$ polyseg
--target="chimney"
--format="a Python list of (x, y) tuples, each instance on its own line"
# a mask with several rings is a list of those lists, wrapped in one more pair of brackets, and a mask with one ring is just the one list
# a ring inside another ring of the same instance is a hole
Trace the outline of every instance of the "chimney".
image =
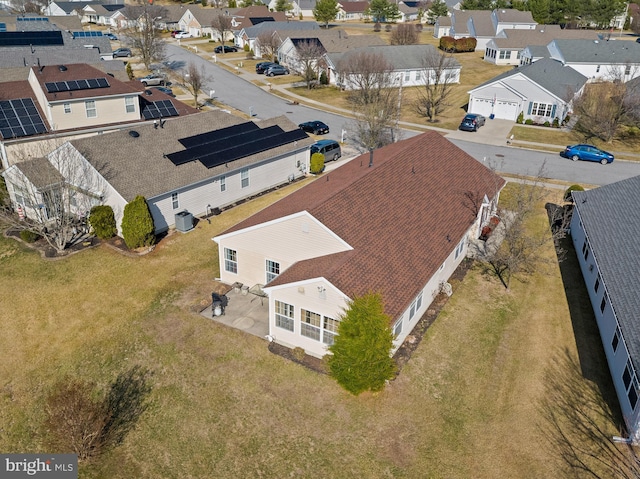
[(369, 148), (369, 154), (370, 152), (369, 161), (369, 165), (367, 166), (372, 167), (373, 165), (373, 156), (374, 158), (373, 150), (374, 152), (373, 148)]

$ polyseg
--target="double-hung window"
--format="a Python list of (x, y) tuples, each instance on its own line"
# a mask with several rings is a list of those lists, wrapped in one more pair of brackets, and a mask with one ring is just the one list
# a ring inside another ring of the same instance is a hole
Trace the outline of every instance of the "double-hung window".
[(621, 333), (618, 325), (616, 328), (613, 339), (612, 340), (612, 347), (614, 354), (617, 350), (621, 337)]
[(87, 118), (93, 118), (97, 117), (96, 103), (95, 100), (86, 100), (85, 102), (86, 114)]
[(224, 257), (225, 271), (237, 274), (238, 271), (237, 254), (236, 250), (232, 250), (228, 248), (224, 248)]
[(134, 104), (135, 97), (125, 97), (125, 103), (126, 113), (135, 113), (135, 102)]
[(177, 192), (173, 192), (171, 197), (172, 203), (172, 207), (174, 210), (179, 208), (179, 203), (178, 194)]
[(322, 318), (320, 314), (310, 311), (303, 309), (301, 311), (302, 315), (301, 320), (301, 335), (318, 341), (320, 340), (321, 326), (322, 322)]
[(412, 303), (410, 307), (409, 320), (410, 320), (415, 316), (416, 312), (420, 309), (422, 305), (423, 295), (423, 291), (421, 291), (417, 297)]
[(221, 176), (220, 179), (220, 191), (222, 192), (226, 191), (226, 178), (225, 176)]
[(280, 272), (280, 267), (279, 263), (274, 261), (268, 260), (266, 260), (266, 282), (268, 283), (275, 279), (279, 274)]
[(64, 113), (66, 114), (70, 114), (71, 112), (71, 104), (69, 103), (65, 103), (63, 104), (64, 108)]
[(328, 345), (332, 345), (334, 343), (334, 339), (337, 334), (339, 323), (339, 321), (328, 317), (323, 317), (323, 343)]
[(241, 188), (245, 188), (249, 186), (249, 168), (245, 168), (241, 170)]
[(294, 330), (294, 306), (277, 300), (275, 302), (275, 318), (276, 326), (283, 329), (293, 332)]
[(457, 259), (464, 249), (466, 237), (463, 237), (463, 238), (457, 246), (455, 252), (454, 260), (455, 259)]
[(635, 409), (638, 399), (638, 382), (632, 367), (630, 360), (628, 360), (622, 377), (629, 401), (632, 409)]

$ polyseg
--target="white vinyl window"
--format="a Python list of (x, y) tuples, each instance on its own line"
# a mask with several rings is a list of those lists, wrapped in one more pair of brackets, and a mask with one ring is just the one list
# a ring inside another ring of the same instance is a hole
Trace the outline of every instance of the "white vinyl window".
[(410, 71), (406, 71), (404, 75), (404, 81), (406, 82), (410, 81)]
[(64, 113), (66, 114), (70, 114), (71, 112), (71, 104), (69, 103), (64, 103)]
[(455, 253), (455, 259), (457, 259), (464, 249), (466, 237), (463, 237), (463, 238), (460, 242), (456, 248)]
[(630, 360), (628, 360), (622, 377), (629, 401), (632, 409), (635, 409), (638, 399), (638, 382), (632, 367)]
[(179, 203), (178, 194), (179, 193), (175, 192), (171, 194), (172, 205), (173, 209), (178, 209), (179, 207)]
[(506, 59), (510, 58), (510, 51), (506, 50), (500, 50), (499, 58), (502, 59)]
[(534, 101), (532, 108), (532, 115), (549, 117), (551, 116), (552, 108), (552, 104), (536, 103)]
[(276, 326), (283, 329), (293, 332), (294, 330), (294, 309), (292, 305), (282, 302), (275, 300), (275, 314)]
[(275, 279), (280, 273), (280, 267), (279, 263), (270, 260), (266, 260), (266, 283), (268, 283)]
[(19, 186), (13, 185), (14, 195), (16, 203), (25, 207), (31, 207), (32, 204), (29, 198), (30, 198), (27, 190)]
[(225, 271), (237, 274), (238, 269), (237, 258), (237, 252), (228, 248), (224, 248)]
[(403, 321), (401, 318), (395, 325), (394, 328), (393, 333), (395, 337), (399, 336), (402, 331)]
[(86, 114), (87, 118), (93, 118), (97, 117), (96, 102), (93, 100), (89, 100), (85, 101)]
[(301, 335), (318, 341), (320, 340), (321, 326), (322, 322), (322, 318), (320, 314), (310, 311), (303, 309), (301, 311)]
[(249, 170), (250, 169), (246, 168), (242, 170), (241, 171), (241, 188), (245, 188), (249, 186)]
[(614, 336), (612, 340), (612, 348), (614, 353), (616, 352), (621, 338), (621, 333), (618, 325), (616, 328)]
[(334, 343), (334, 339), (337, 334), (339, 323), (340, 322), (336, 320), (331, 318), (324, 317), (323, 326), (323, 343), (328, 345), (332, 345)]
[(221, 176), (220, 181), (220, 191), (222, 192), (226, 191), (226, 178), (225, 176)]
[(126, 113), (135, 113), (135, 108), (134, 97), (125, 97), (125, 101)]
[(423, 292), (421, 291), (414, 301), (412, 303), (410, 307), (409, 320), (411, 320), (415, 315), (417, 311), (421, 308), (422, 304), (423, 296)]

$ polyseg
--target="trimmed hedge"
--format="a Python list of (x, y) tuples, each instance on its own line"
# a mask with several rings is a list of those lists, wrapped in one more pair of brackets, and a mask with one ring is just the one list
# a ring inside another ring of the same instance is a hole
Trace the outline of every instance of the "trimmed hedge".
[(89, 217), (89, 223), (97, 237), (104, 240), (109, 239), (116, 235), (117, 233), (116, 221), (112, 207), (107, 205), (97, 205), (91, 209)]
[(446, 52), (454, 53), (471, 52), (475, 51), (477, 44), (477, 39), (470, 37), (466, 37), (458, 39), (448, 36), (444, 36), (440, 38), (439, 48)]
[(573, 197), (572, 199), (571, 192), (574, 191), (584, 191), (584, 189), (581, 185), (575, 184), (567, 188), (564, 194), (563, 199), (565, 202), (573, 202)]
[(310, 163), (310, 173), (315, 174), (321, 173), (324, 169), (324, 165), (325, 159), (324, 155), (321, 153), (315, 153), (311, 156)]
[(124, 209), (124, 214), (122, 222), (122, 232), (125, 243), (129, 249), (135, 249), (141, 247), (154, 245), (155, 240), (153, 220), (144, 196), (137, 196), (134, 200), (127, 204)]

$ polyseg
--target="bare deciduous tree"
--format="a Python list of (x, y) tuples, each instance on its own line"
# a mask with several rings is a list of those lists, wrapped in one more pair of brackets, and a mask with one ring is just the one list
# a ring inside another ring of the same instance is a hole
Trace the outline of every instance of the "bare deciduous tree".
[(314, 81), (319, 78), (319, 71), (323, 64), (322, 57), (326, 51), (318, 39), (308, 39), (300, 42), (297, 46), (298, 70), (306, 83), (308, 89), (311, 89)]
[(187, 66), (186, 70), (183, 70), (182, 75), (182, 83), (193, 96), (194, 100), (194, 106), (198, 109), (198, 97), (202, 89), (206, 83), (212, 80), (207, 74), (204, 66), (198, 67), (191, 61)]
[(220, 13), (212, 18), (211, 25), (212, 29), (217, 33), (220, 41), (223, 47), (222, 51), (224, 52), (224, 47), (227, 36), (231, 33), (232, 29), (232, 17)]
[(595, 479), (606, 479), (610, 478), (635, 479), (640, 478), (640, 459), (634, 447), (623, 442), (614, 442), (613, 437), (620, 433), (616, 426), (617, 420), (609, 407), (604, 400), (596, 384), (586, 379), (582, 376), (579, 364), (569, 352), (565, 351), (546, 372), (545, 391), (544, 399), (539, 406), (544, 420), (541, 426), (549, 445), (550, 456), (558, 461), (565, 471), (565, 477), (587, 477)]
[(358, 51), (345, 57), (338, 63), (339, 81), (349, 90), (348, 99), (352, 107), (354, 118), (353, 129), (354, 139), (360, 148), (366, 150), (383, 146), (398, 140), (397, 121), (400, 105), (400, 98), (396, 83), (396, 76), (391, 65), (382, 54), (374, 51)]
[(277, 51), (280, 46), (282, 42), (273, 30), (268, 30), (260, 33), (257, 38), (257, 46), (259, 49), (259, 53), (262, 58), (268, 58), (269, 60), (273, 60)]
[(163, 6), (152, 4), (143, 0), (137, 0), (137, 4), (129, 5), (124, 9), (124, 13), (132, 24), (124, 30), (127, 44), (138, 51), (147, 70), (153, 62), (159, 62), (165, 59), (165, 43), (161, 36), (161, 31), (156, 24), (157, 19), (167, 16), (167, 11)]
[[(4, 172), (7, 187), (14, 200), (13, 204), (6, 204), (0, 213), (3, 221), (19, 231), (29, 231), (44, 238), (51, 247), (58, 251), (62, 251), (85, 236), (88, 231), (87, 221), (89, 212), (93, 206), (103, 203), (105, 187), (104, 176), (100, 173), (69, 144), (64, 144), (47, 154), (17, 162)], [(41, 148), (47, 148), (45, 142)]]
[(396, 26), (392, 32), (390, 40), (391, 45), (412, 45), (417, 43), (418, 39), (418, 34), (416, 28), (414, 24), (401, 23)]
[(429, 122), (434, 122), (439, 114), (448, 106), (448, 99), (453, 87), (453, 83), (458, 80), (455, 68), (455, 61), (450, 54), (441, 53), (434, 49), (429, 49), (423, 60), (422, 79), (424, 83), (424, 87), (418, 91), (418, 97), (415, 103), (415, 109), (417, 113), (428, 118)]

